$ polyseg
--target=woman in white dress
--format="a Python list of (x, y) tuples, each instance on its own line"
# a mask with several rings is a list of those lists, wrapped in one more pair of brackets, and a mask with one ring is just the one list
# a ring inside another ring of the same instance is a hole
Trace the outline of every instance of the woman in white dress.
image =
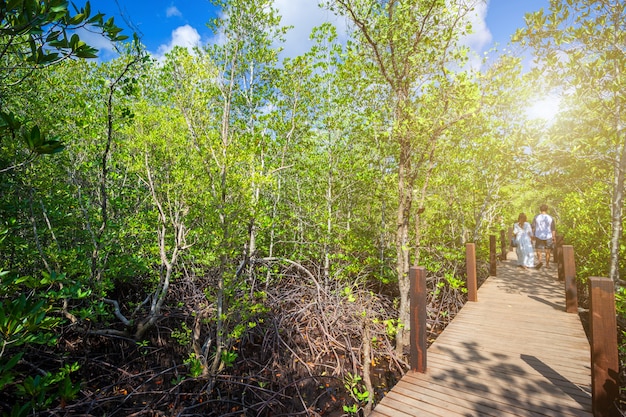
[(525, 213), (519, 213), (518, 220), (514, 225), (514, 229), (513, 233), (517, 242), (516, 252), (517, 254), (517, 265), (524, 268), (535, 268), (535, 256), (534, 249), (532, 245), (532, 239), (533, 235), (531, 226), (528, 222)]

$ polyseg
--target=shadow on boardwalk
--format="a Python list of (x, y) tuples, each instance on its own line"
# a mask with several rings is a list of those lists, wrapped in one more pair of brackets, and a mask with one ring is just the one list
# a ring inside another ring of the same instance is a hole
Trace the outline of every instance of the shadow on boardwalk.
[(427, 351), (427, 373), (408, 372), (375, 408), (370, 416), (574, 416), (591, 416), (590, 371), (590, 354), (589, 345), (578, 315), (565, 313), (564, 284), (558, 281), (556, 268), (536, 270), (517, 268), (514, 253), (509, 253), (509, 259), (498, 265), (497, 276), (488, 278), (478, 291), (478, 302), (468, 302)]

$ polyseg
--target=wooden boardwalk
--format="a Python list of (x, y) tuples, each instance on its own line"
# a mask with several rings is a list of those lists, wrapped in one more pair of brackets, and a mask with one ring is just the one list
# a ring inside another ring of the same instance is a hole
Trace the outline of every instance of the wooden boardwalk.
[(427, 373), (408, 372), (376, 406), (369, 417), (436, 416), (446, 417), (491, 416), (497, 417), (516, 416), (591, 416), (591, 384), (590, 347), (578, 314), (565, 313), (564, 283), (558, 281), (556, 268), (536, 270), (526, 270), (516, 267), (514, 253), (509, 253), (509, 260), (499, 263), (496, 277), (491, 277), (478, 289), (478, 302), (468, 302), (427, 351)]

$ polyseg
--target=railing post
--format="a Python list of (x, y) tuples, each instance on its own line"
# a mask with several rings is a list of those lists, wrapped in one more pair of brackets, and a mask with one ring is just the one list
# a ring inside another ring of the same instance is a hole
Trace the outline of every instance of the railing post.
[(424, 267), (411, 267), (410, 270), (410, 334), (411, 341), (410, 345), (411, 353), (410, 355), (411, 369), (421, 373), (426, 373), (427, 357), (427, 328), (426, 324), (427, 306), (426, 275)]
[(497, 274), (496, 252), (496, 236), (494, 235), (490, 235), (489, 237), (490, 243), (489, 247), (490, 249), (489, 254), (490, 252), (490, 270), (489, 272), (490, 276), (496, 276)]
[(577, 290), (576, 277), (574, 253), (573, 246), (569, 245), (562, 245), (562, 253), (565, 285), (566, 305), (566, 312), (571, 313), (577, 313), (578, 311)]
[(472, 301), (474, 302), (478, 301), (477, 296), (477, 283), (475, 245), (474, 243), (466, 243), (466, 257), (467, 279), (468, 301)]
[(565, 280), (563, 260), (562, 246), (563, 242), (563, 236), (557, 234), (555, 243), (554, 252), (554, 262), (557, 264), (558, 276), (559, 281), (563, 281)]
[(607, 417), (617, 415), (614, 404), (619, 394), (619, 362), (617, 344), (617, 330), (614, 289), (612, 279), (597, 277), (590, 277), (589, 282), (591, 350), (592, 382), (592, 409), (594, 417)]
[(507, 250), (508, 244), (504, 230), (501, 230), (500, 232), (501, 248), (501, 252), (500, 259), (503, 261), (507, 259)]

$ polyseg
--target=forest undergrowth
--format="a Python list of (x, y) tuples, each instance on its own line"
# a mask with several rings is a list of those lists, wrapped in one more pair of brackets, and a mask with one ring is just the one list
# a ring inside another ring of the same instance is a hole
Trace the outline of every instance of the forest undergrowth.
[[(263, 293), (263, 309), (254, 317), (248, 319), (248, 324), (229, 351), (231, 356), (223, 359), (225, 367), (213, 375), (201, 375), (199, 364), (188, 354), (195, 340), (202, 335), (212, 340), (213, 322), (204, 319), (210, 307), (203, 304), (203, 289), (215, 284), (212, 278), (187, 276), (177, 281), (168, 298), (169, 307), (146, 339), (140, 342), (102, 330), (105, 323), (69, 324), (62, 327), (55, 346), (30, 345), (17, 367), (21, 375), (44, 375), (65, 365), (76, 364), (80, 367), (72, 374), (72, 385), (64, 384), (70, 393), (60, 394), (44, 408), (29, 414), (35, 416), (331, 416), (366, 415), (373, 403), (366, 400), (370, 392), (374, 404), (380, 400), (408, 368), (407, 358), (396, 356), (393, 333), (395, 286), (364, 287), (358, 285), (347, 287), (334, 280), (324, 280), (319, 266), (290, 264), (280, 268), (278, 284), (266, 286), (265, 276), (257, 275), (259, 281), (250, 284), (251, 293)], [(464, 270), (465, 265), (446, 265), (440, 273), (428, 273), (430, 343), (465, 303), (466, 297), (462, 290), (448, 285), (443, 270)], [(0, 410), (7, 414), (15, 404), (16, 393), (6, 389), (0, 396)], [(142, 283), (128, 284), (118, 296), (131, 297)], [(487, 276), (486, 266), (478, 266), (483, 278)], [(265, 270), (266, 265), (258, 264), (257, 271)]]

